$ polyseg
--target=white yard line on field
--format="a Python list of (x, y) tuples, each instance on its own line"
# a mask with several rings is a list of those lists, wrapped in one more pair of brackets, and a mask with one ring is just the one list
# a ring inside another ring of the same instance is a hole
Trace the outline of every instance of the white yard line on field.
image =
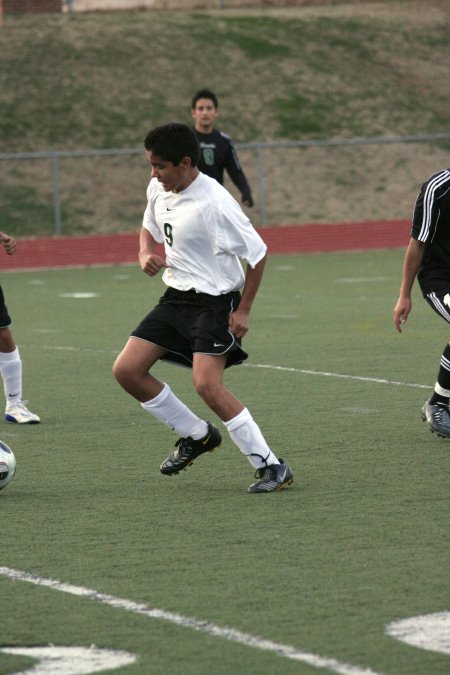
[(325, 371), (320, 371), (297, 368), (271, 365), (246, 363), (245, 366), (254, 368), (269, 369), (318, 376), (370, 382), (381, 384), (385, 384), (417, 388), (430, 389), (430, 385), (426, 385), (372, 377), (337, 373)]
[(153, 608), (132, 601), (101, 593), (94, 590), (66, 583), (53, 579), (40, 577), (26, 572), (5, 567), (0, 567), (0, 575), (16, 580), (28, 582), (37, 585), (91, 600), (129, 612), (151, 618), (170, 622), (176, 625), (189, 628), (208, 635), (221, 638), (253, 648), (273, 653), (281, 657), (305, 663), (317, 668), (323, 668), (342, 675), (382, 675), (371, 670), (341, 662), (335, 659), (301, 651), (291, 646), (278, 643), (236, 630), (230, 627), (221, 627), (215, 624), (161, 609)]

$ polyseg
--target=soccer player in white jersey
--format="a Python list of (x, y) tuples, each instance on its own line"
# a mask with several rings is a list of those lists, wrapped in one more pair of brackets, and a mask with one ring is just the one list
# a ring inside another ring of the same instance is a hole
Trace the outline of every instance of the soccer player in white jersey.
[[(411, 231), (411, 238), (404, 257), (402, 279), (399, 297), (395, 306), (393, 317), (395, 327), (400, 332), (411, 310), (411, 292), (416, 276), (424, 297), (434, 311), (450, 324), (450, 168), (434, 173), (421, 187), (415, 206)], [(433, 394), (422, 407), (422, 421), (427, 422), (432, 432), (446, 438), (450, 438), (450, 412), (449, 408), (450, 390), (450, 343), (447, 343), (443, 351)]]
[[(198, 170), (199, 145), (193, 129), (183, 124), (173, 123), (157, 127), (149, 132), (144, 143), (152, 176), (147, 191), (147, 205), (140, 234), (140, 268), (151, 278), (164, 269), (162, 278), (168, 288), (158, 303), (134, 330), (113, 367), (114, 376), (122, 387), (139, 402), (143, 408), (179, 435), (175, 450), (162, 463), (159, 470), (166, 475), (173, 475), (190, 465), (199, 456), (218, 447), (222, 440), (219, 430), (209, 422), (200, 418), (177, 398), (167, 383), (161, 382), (149, 371), (159, 359), (192, 368), (193, 384), (198, 394), (223, 423), (231, 438), (255, 469), (256, 481), (247, 489), (254, 494), (280, 490), (294, 481), (290, 466), (272, 452), (248, 409), (223, 384), (224, 368), (243, 362), (247, 357), (240, 341), (248, 331), (250, 311), (262, 278), (266, 257), (266, 246), (238, 204), (224, 187)], [(245, 273), (240, 260), (247, 262)]]
[[(6, 401), (5, 418), (7, 422), (23, 424), (35, 424), (40, 422), (39, 416), (29, 411), (26, 405), (27, 401), (22, 401), (22, 362), (19, 351), (16, 345), (10, 328), (11, 320), (5, 302), (3, 291), (0, 286), (0, 372), (3, 382)], [(15, 239), (4, 232), (0, 232), (0, 243), (8, 255), (13, 255), (16, 251), (17, 245)]]

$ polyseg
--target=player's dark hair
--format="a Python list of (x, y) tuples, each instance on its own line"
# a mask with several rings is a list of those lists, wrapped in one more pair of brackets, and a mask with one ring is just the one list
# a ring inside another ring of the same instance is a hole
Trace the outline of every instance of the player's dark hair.
[(200, 155), (200, 147), (195, 133), (191, 128), (184, 124), (176, 123), (170, 123), (153, 128), (147, 135), (144, 141), (145, 150), (154, 152), (153, 154), (177, 166), (184, 157), (190, 157), (192, 166), (196, 167), (198, 163)]
[(195, 109), (198, 100), (203, 99), (207, 99), (213, 102), (215, 108), (218, 108), (218, 100), (215, 94), (211, 91), (207, 89), (201, 89), (193, 96), (192, 101), (192, 109)]

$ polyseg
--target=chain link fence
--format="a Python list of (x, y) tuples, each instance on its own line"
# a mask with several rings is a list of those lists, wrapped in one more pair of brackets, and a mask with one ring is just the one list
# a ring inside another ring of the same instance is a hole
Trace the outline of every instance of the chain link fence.
[[(420, 136), (359, 138), (236, 144), (240, 159), (253, 190), (256, 205), (251, 209), (245, 209), (255, 226), (404, 219), (410, 217), (414, 200), (420, 184), (433, 172), (449, 166), (450, 132)], [(143, 148), (23, 153), (0, 153), (0, 229), (14, 231), (17, 236), (71, 235), (126, 232), (140, 227), (146, 198), (146, 189), (149, 179), (149, 169)], [(240, 196), (231, 182), (227, 179), (225, 185), (239, 201)]]

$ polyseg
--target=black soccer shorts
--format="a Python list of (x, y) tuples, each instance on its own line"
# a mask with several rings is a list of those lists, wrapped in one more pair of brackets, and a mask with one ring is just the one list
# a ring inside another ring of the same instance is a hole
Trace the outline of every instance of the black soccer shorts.
[(0, 328), (8, 327), (11, 323), (11, 319), (8, 312), (5, 302), (3, 291), (0, 285)]
[(450, 290), (441, 291), (426, 293), (424, 297), (435, 312), (442, 318), (450, 324)]
[(144, 318), (131, 335), (153, 343), (168, 351), (161, 359), (180, 365), (192, 367), (194, 353), (227, 356), (226, 367), (242, 363), (249, 355), (241, 348), (241, 341), (228, 330), (229, 314), (236, 309), (240, 300), (240, 293), (236, 291), (224, 295), (214, 296), (202, 293), (198, 293), (194, 290), (181, 291), (169, 287), (153, 310)]

